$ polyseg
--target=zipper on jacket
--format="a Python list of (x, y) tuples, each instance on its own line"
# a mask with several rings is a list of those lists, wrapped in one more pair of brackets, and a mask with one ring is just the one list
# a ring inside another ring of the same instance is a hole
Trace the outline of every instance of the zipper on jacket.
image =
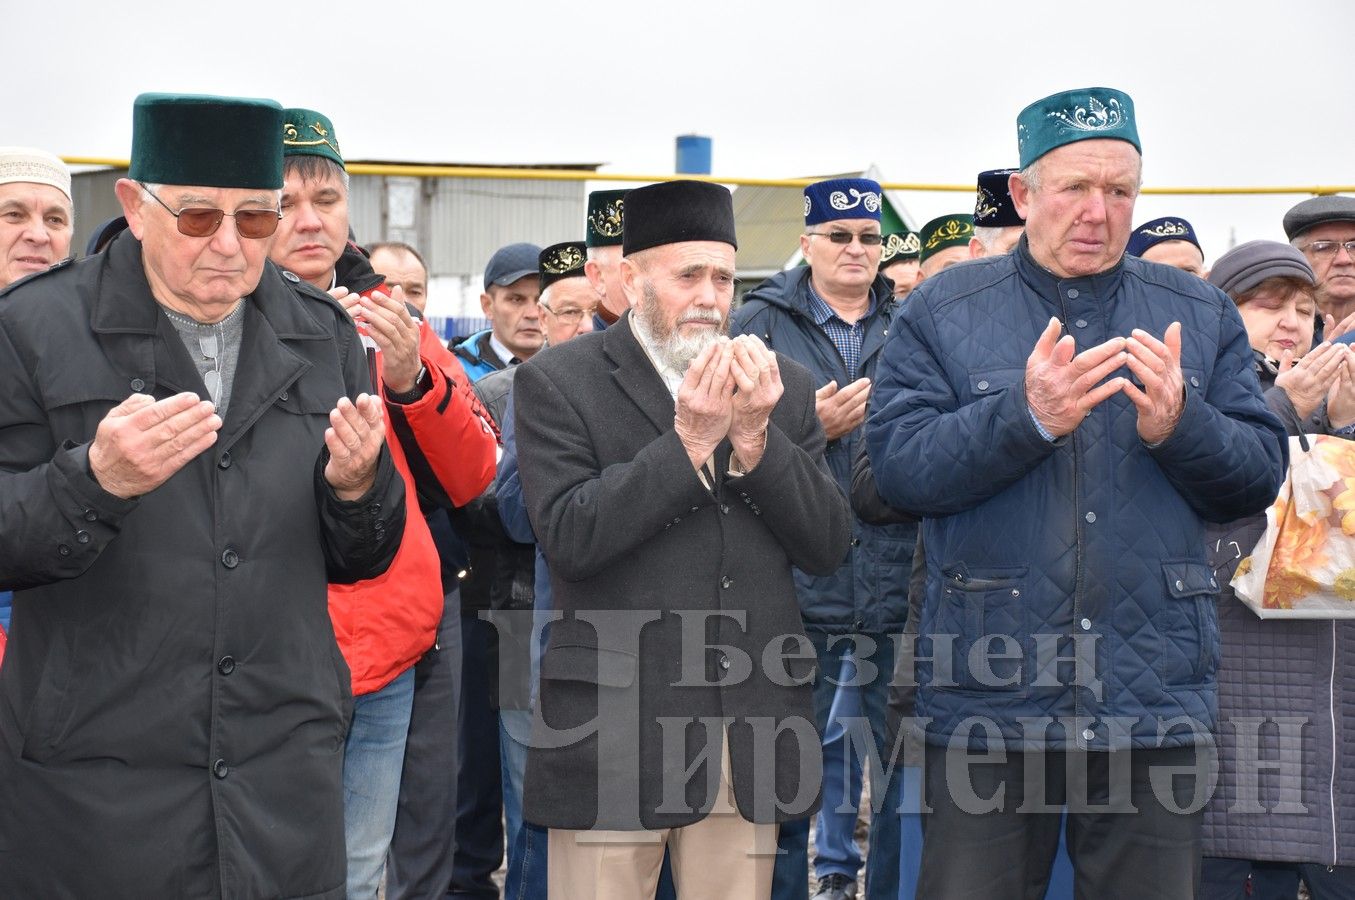
[(1335, 802), (1335, 780), (1336, 776), (1338, 747), (1337, 743), (1334, 686), (1336, 671), (1337, 638), (1336, 631), (1336, 619), (1331, 621), (1331, 634), (1332, 640), (1330, 657), (1331, 663), (1329, 682), (1329, 710), (1331, 730), (1331, 763), (1329, 783), (1329, 802), (1332, 830), (1332, 849), (1331, 866), (1336, 866), (1338, 858), (1338, 838)]

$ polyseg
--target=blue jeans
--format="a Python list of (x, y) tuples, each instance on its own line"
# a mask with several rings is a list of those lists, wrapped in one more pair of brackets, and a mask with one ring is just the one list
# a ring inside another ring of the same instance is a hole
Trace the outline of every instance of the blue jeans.
[[(827, 731), (829, 714), (836, 692), (844, 657), (851, 652), (860, 667), (858, 678), (862, 715), (853, 722), (843, 722), (854, 743), (851, 752), (859, 755), (865, 753), (862, 731), (867, 728), (883, 763), (887, 765), (891, 748), (886, 745), (886, 706), (890, 682), (894, 668), (895, 643), (888, 634), (841, 636), (810, 632), (808, 636), (818, 655), (819, 671), (813, 690), (816, 724), (821, 734)], [(775, 900), (807, 900), (808, 837), (810, 818), (782, 823), (778, 839), (778, 856), (775, 862), (771, 897)], [(868, 877), (873, 866), (887, 863), (897, 867), (898, 845), (889, 846), (887, 839), (898, 831), (880, 827), (881, 816), (872, 816), (870, 828), (870, 859), (867, 864)], [(874, 794), (883, 795), (887, 786), (872, 784)], [(825, 772), (825, 777), (843, 777), (839, 768), (836, 773)]]
[(842, 719), (861, 718), (860, 687), (854, 684), (856, 665), (849, 654), (843, 657), (838, 679), (841, 683), (836, 690), (823, 738), (823, 791), (822, 806), (815, 820), (815, 875), (819, 880), (830, 874), (842, 874), (854, 880), (863, 860), (855, 835), (862, 785), (863, 766), (860, 757), (854, 753), (848, 754)]
[[(506, 845), (508, 852), (506, 884), (521, 883), (524, 859), (519, 853), (525, 854), (529, 848), (523, 835), (522, 796), (527, 754), (531, 736), (532, 714), (531, 710), (499, 709), (499, 746)], [(545, 851), (545, 835), (543, 831), (539, 850)], [(543, 867), (541, 873), (543, 888), (545, 872)]]
[(400, 783), (413, 698), (414, 668), (410, 668), (380, 690), (354, 698), (353, 716), (345, 747), (344, 770), (344, 809), (347, 858), (347, 896), (353, 900), (369, 900), (376, 897), (396, 818)]

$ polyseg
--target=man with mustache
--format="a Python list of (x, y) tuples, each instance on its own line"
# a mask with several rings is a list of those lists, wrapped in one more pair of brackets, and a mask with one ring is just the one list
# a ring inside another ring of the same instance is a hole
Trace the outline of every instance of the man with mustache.
[[(817, 387), (816, 412), (827, 436), (827, 466), (845, 495), (850, 491), (852, 461), (859, 446), (871, 381), (888, 326), (897, 308), (891, 283), (877, 273), (882, 250), (880, 185), (871, 179), (845, 178), (818, 182), (804, 188), (805, 228), (799, 243), (807, 265), (777, 274), (749, 294), (732, 319), (731, 333), (754, 335), (811, 371)], [(829, 744), (826, 757), (833, 807), (818, 814), (815, 871), (819, 886), (814, 900), (844, 900), (856, 896), (856, 878), (864, 860), (854, 838), (856, 816), (834, 813), (841, 797), (854, 809), (859, 797), (860, 773), (870, 747), (885, 752), (885, 708), (894, 659), (895, 635), (902, 633), (907, 615), (907, 580), (916, 533), (915, 523), (875, 527), (853, 518), (853, 541), (834, 574), (826, 578), (796, 570), (795, 579), (804, 624), (815, 650), (822, 675), (814, 685), (816, 726), (825, 732), (837, 693), (870, 724)], [(803, 899), (809, 819), (782, 826), (774, 896)], [(871, 897), (898, 894), (885, 870), (897, 869), (897, 830), (884, 826), (891, 811), (882, 811), (871, 826)], [(882, 782), (871, 784), (875, 797), (885, 796)], [(844, 778), (846, 758), (855, 776)], [(849, 675), (843, 682), (844, 659)]]
[(777, 822), (810, 814), (817, 800), (820, 750), (811, 707), (812, 654), (801, 625), (791, 566), (822, 575), (837, 570), (851, 536), (845, 497), (822, 468), (824, 440), (807, 371), (748, 334), (732, 341), (722, 336), (734, 290), (735, 223), (730, 192), (717, 185), (680, 180), (636, 189), (627, 194), (621, 282), (632, 309), (606, 331), (579, 337), (524, 364), (515, 378), (515, 414), (521, 483), (528, 512), (550, 567), (556, 618), (541, 660), (539, 706), (528, 758), (523, 816), (549, 829), (549, 891), (552, 898), (652, 898), (667, 846), (679, 896), (769, 897)]

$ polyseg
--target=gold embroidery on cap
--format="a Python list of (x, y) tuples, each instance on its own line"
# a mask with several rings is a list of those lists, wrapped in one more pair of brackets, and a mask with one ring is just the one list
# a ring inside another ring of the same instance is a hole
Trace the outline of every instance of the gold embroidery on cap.
[(624, 198), (618, 198), (607, 203), (599, 209), (589, 213), (589, 222), (595, 232), (604, 237), (613, 238), (619, 237), (623, 234)]
[(925, 246), (929, 250), (934, 249), (943, 242), (961, 239), (972, 235), (972, 227), (970, 223), (959, 220), (947, 220), (930, 235)]
[(321, 123), (317, 122), (306, 126), (320, 136), (318, 140), (303, 140), (296, 126), (291, 123), (284, 123), (284, 146), (315, 146), (324, 145), (329, 147), (342, 158), (342, 154), (336, 141), (332, 142), (328, 138), (328, 132)]
[(584, 255), (577, 247), (565, 246), (554, 250), (542, 264), (542, 269), (550, 275), (562, 275), (577, 270), (582, 270), (584, 266)]

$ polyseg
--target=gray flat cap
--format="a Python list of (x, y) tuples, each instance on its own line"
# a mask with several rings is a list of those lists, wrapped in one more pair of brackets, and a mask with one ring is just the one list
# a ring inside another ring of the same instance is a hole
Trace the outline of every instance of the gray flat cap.
[(1311, 285), (1315, 283), (1314, 273), (1303, 254), (1290, 244), (1266, 240), (1253, 240), (1234, 247), (1217, 260), (1209, 273), (1208, 281), (1234, 299), (1271, 277), (1295, 277)]
[(1297, 236), (1317, 225), (1329, 222), (1355, 222), (1355, 198), (1338, 195), (1329, 195), (1311, 198), (1300, 202), (1288, 211), (1283, 218), (1283, 227), (1287, 237), (1292, 240)]

